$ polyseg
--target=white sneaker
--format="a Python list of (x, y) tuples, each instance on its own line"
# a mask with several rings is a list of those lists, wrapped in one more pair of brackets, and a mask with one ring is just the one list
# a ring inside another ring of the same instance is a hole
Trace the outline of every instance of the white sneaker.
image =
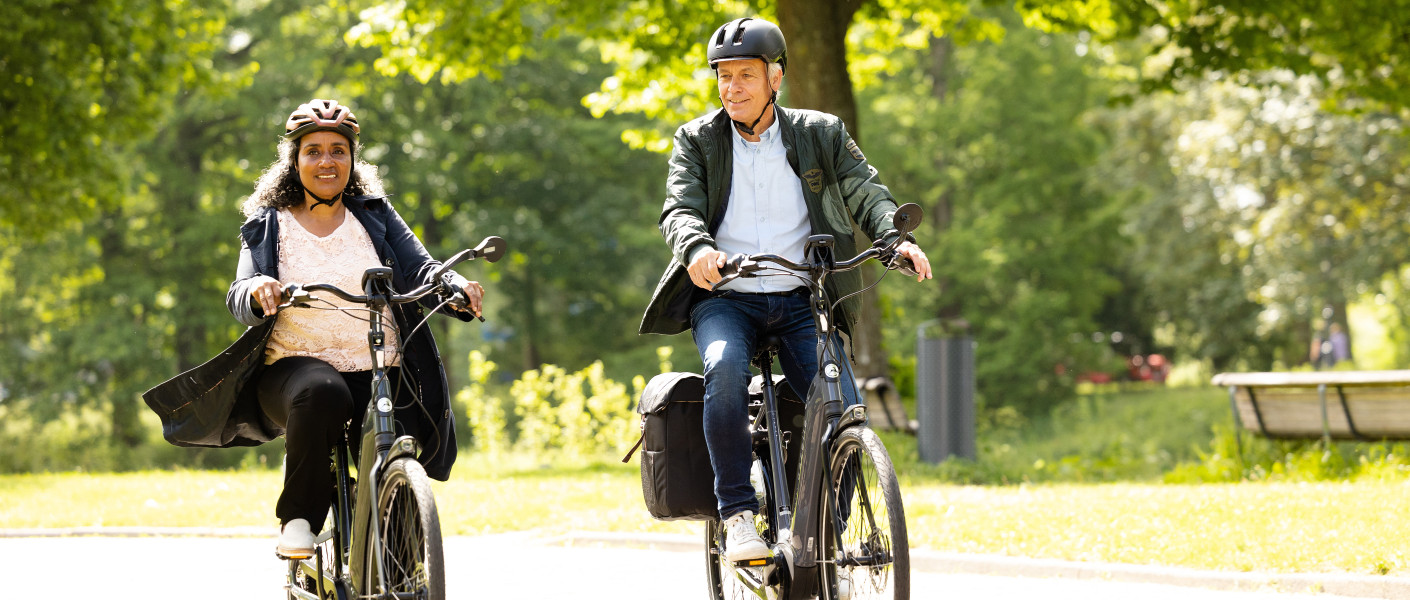
[(769, 549), (757, 532), (754, 521), (754, 513), (750, 511), (743, 511), (732, 516), (724, 521), (726, 532), (726, 546), (725, 553), (727, 560), (734, 562), (769, 557)]
[(276, 552), (279, 556), (289, 559), (303, 559), (312, 557), (314, 553), (315, 537), (312, 532), (308, 521), (304, 519), (294, 519), (284, 525), (279, 538)]

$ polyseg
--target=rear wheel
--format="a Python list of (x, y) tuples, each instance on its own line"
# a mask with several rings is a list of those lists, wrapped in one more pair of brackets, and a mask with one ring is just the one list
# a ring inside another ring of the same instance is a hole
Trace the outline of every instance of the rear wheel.
[[(364, 580), (371, 595), (406, 594), (424, 600), (445, 600), (443, 549), (438, 515), (428, 478), (420, 464), (408, 457), (393, 461), (384, 471), (378, 496), (376, 517), (381, 533), (380, 541), (369, 538)], [(379, 577), (379, 559), (386, 578)]]
[(892, 464), (883, 444), (873, 431), (866, 427), (852, 427), (842, 432), (834, 442), (823, 509), (820, 513), (825, 561), (822, 565), (822, 598), (829, 600), (908, 600), (910, 579), (908, 543), (900, 490)]

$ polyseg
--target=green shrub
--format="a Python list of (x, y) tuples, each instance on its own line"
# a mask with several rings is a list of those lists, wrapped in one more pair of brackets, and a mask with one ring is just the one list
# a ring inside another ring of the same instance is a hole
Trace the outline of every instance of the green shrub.
[(258, 447), (228, 449), (175, 447), (162, 438), (160, 421), (156, 414), (144, 409), (138, 413), (143, 437), (138, 444), (130, 447), (115, 441), (111, 434), (111, 405), (105, 402), (67, 407), (48, 420), (41, 420), (25, 398), (0, 403), (0, 446), (10, 450), (0, 453), (0, 473), (33, 473), (77, 471), (96, 472), (128, 471), (179, 467), (225, 469), (238, 468), (262, 468), (279, 465), (283, 451), (282, 439)]
[(1165, 474), (1164, 481), (1172, 483), (1232, 482), (1241, 480), (1295, 482), (1350, 480), (1401, 481), (1410, 478), (1410, 454), (1403, 443), (1383, 442), (1333, 442), (1329, 445), (1320, 440), (1269, 440), (1242, 431), (1236, 439), (1233, 427), (1217, 427), (1207, 449), (1202, 449), (1197, 458), (1180, 464)]
[(494, 455), (508, 451), (576, 455), (593, 455), (630, 446), (636, 434), (638, 421), (633, 409), (645, 384), (644, 378), (636, 376), (631, 389), (604, 376), (602, 363), (596, 362), (573, 374), (552, 364), (526, 372), (506, 389), (488, 384), (495, 365), (478, 353), (471, 353), (471, 385), (456, 396), (467, 415), (473, 449)]
[(954, 459), (935, 465), (919, 463), (915, 440), (909, 436), (886, 436), (886, 442), (899, 469), (914, 477), (973, 484), (1002, 484), (1028, 482), (1158, 481), (1165, 472), (1185, 462), (1200, 459), (1199, 449), (1215, 424), (1229, 419), (1227, 398), (1214, 388), (1173, 388), (1138, 386), (1103, 386), (1088, 394), (1081, 394), (1045, 415), (1024, 415), (1008, 407), (983, 411), (976, 425), (977, 459), (973, 461)]

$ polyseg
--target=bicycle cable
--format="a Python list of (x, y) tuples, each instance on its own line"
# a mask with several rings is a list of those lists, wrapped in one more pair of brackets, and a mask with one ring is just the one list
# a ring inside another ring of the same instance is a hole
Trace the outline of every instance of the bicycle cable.
[[(434, 422), (434, 418), (430, 414), (416, 390), (411, 389), (403, 374), (399, 379), (398, 385), (392, 399), (397, 408), (409, 407), (413, 402), (428, 422)], [(424, 326), (428, 323), (431, 315), (439, 312), (451, 302), (449, 297), (434, 307), (412, 330), (405, 338), (398, 337), (398, 347), (404, 347), (404, 341), (411, 338)], [(439, 428), (432, 426), (435, 442), (423, 462), (429, 462), (437, 455), (443, 442)], [(405, 387), (411, 398), (411, 402), (406, 405), (398, 405), (397, 400), (403, 387)], [(447, 390), (447, 400), (449, 403), (449, 395)]]
[[(428, 422), (434, 422), (434, 418), (429, 413), (419, 395), (408, 383), (404, 370), (398, 368), (397, 384), (394, 388), (391, 399), (396, 409), (408, 408), (414, 403)], [(370, 308), (352, 306), (348, 307), (340, 306), (325, 298), (310, 296), (307, 302), (318, 301), (329, 306), (314, 306), (306, 304), (302, 308), (337, 311), (353, 319), (371, 324), (371, 315), (375, 312)], [(412, 333), (404, 338), (400, 333), (400, 328), (395, 318), (384, 319), (384, 328), (396, 339), (398, 351), (405, 348), (405, 340), (413, 336), (431, 317), (427, 315), (413, 328)], [(432, 426), (435, 443), (422, 462), (430, 462), (439, 452), (443, 441), (439, 428)], [(405, 405), (397, 404), (402, 388), (406, 389), (411, 398), (411, 402)], [(450, 301), (446, 300), (432, 310), (431, 314), (438, 312)], [(367, 312), (367, 316), (354, 314), (358, 312)]]

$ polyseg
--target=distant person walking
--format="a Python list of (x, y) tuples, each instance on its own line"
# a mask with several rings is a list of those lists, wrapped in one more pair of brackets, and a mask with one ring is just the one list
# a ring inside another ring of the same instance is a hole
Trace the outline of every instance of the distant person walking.
[(1320, 334), (1314, 336), (1311, 351), (1310, 359), (1317, 368), (1332, 367), (1338, 363), (1351, 360), (1351, 355), (1348, 335), (1339, 323), (1332, 323), (1328, 328), (1325, 338)]

